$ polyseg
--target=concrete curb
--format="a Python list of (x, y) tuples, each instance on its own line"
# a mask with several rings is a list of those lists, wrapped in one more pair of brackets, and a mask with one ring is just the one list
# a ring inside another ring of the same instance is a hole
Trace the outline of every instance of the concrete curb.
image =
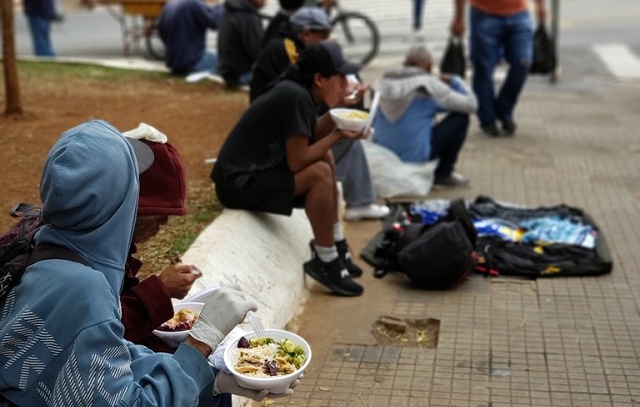
[(282, 329), (301, 310), (307, 295), (304, 285), (302, 265), (310, 256), (308, 243), (313, 236), (309, 222), (303, 210), (296, 209), (291, 217), (226, 209), (199, 236), (183, 256), (183, 262), (196, 265), (203, 271), (203, 276), (195, 282), (189, 296), (202, 290), (222, 284), (236, 283), (240, 285), (248, 298), (253, 298), (258, 304), (258, 314), (266, 327)]

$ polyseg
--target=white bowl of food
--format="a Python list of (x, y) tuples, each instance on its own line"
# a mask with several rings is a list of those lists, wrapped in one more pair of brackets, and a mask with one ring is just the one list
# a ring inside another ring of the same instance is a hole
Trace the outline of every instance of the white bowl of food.
[(224, 362), (233, 375), (240, 386), (255, 390), (261, 390), (268, 389), (270, 393), (277, 394), (284, 393), (291, 385), (304, 371), (310, 363), (312, 356), (311, 348), (303, 338), (296, 334), (288, 331), (276, 329), (266, 329), (264, 338), (260, 337), (254, 332), (250, 332), (236, 339), (227, 346), (224, 353)]
[(171, 347), (176, 348), (187, 339), (191, 328), (196, 321), (203, 307), (204, 303), (200, 302), (182, 302), (173, 305), (174, 315), (171, 319), (165, 322), (159, 327), (153, 331), (153, 334), (158, 337)]
[(334, 122), (339, 129), (358, 132), (364, 130), (369, 121), (369, 113), (361, 110), (345, 108), (335, 108), (330, 110), (330, 114)]

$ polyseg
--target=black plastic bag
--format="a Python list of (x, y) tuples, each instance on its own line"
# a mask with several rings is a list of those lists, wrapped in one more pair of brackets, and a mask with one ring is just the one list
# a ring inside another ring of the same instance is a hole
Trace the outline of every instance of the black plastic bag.
[(549, 35), (544, 24), (543, 23), (539, 23), (534, 34), (533, 47), (533, 54), (532, 63), (530, 67), (530, 73), (535, 74), (548, 74), (553, 73), (556, 67), (556, 55), (553, 41)]
[(464, 44), (462, 38), (458, 37), (450, 37), (440, 65), (440, 72), (444, 74), (456, 74), (465, 79), (466, 69), (466, 64)]

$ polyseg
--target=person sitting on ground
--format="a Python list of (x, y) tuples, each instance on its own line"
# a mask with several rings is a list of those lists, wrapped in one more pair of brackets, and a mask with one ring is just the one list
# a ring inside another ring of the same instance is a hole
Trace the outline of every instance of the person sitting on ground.
[(135, 276), (144, 264), (133, 255), (138, 251), (136, 245), (145, 243), (159, 232), (161, 226), (167, 223), (169, 216), (182, 216), (188, 212), (185, 206), (186, 186), (186, 176), (182, 160), (177, 150), (169, 142), (163, 143), (140, 140), (150, 148), (154, 156), (153, 164), (140, 177), (140, 192), (137, 215), (131, 248), (126, 264), (126, 274), (120, 299), (122, 304), (122, 319), (125, 330), (125, 338), (135, 343), (142, 344), (157, 352), (171, 352), (175, 351), (151, 332), (174, 315), (172, 298), (183, 299), (189, 291), (194, 283), (202, 274), (195, 265), (172, 264), (157, 275), (152, 275), (141, 281)]
[[(254, 66), (250, 86), (250, 98), (251, 102), (277, 82), (279, 77), (290, 65), (295, 63), (305, 46), (317, 43), (329, 38), (331, 26), (328, 16), (320, 7), (302, 7), (292, 15), (289, 22), (285, 25), (277, 38), (271, 41), (262, 49)], [(336, 163), (337, 177), (342, 184), (346, 208), (344, 216), (346, 220), (355, 221), (363, 219), (378, 219), (387, 216), (390, 211), (388, 207), (376, 204), (376, 194), (372, 181), (366, 156), (362, 145), (362, 141), (345, 139), (333, 145), (331, 149)], [(359, 84), (352, 90), (357, 90), (358, 98), (347, 100), (351, 106), (362, 108), (361, 98), (368, 88)]]
[(339, 45), (331, 40), (307, 46), (295, 64), (290, 67), (280, 82), (250, 105), (225, 140), (211, 174), (218, 198), (227, 208), (266, 212), (290, 216), (294, 207), (303, 207), (309, 219), (314, 236), (312, 259), (304, 264), (304, 272), (325, 285), (338, 295), (357, 296), (363, 292), (363, 287), (355, 282), (348, 270), (353, 264), (338, 216), (338, 192), (335, 165), (330, 147), (343, 139), (357, 139), (365, 137), (365, 133), (338, 130), (329, 113), (317, 118), (318, 104), (324, 103), (331, 108), (342, 102), (349, 89), (345, 75), (357, 72), (361, 66), (345, 60)]
[[(374, 142), (384, 146), (396, 153), (401, 160), (406, 162), (423, 163), (436, 159), (440, 160), (435, 171), (434, 187), (468, 187), (469, 180), (453, 171), (460, 151), (466, 138), (469, 125), (469, 114), (474, 112), (477, 107), (477, 99), (460, 77), (443, 75), (439, 77), (431, 74), (434, 58), (425, 46), (415, 46), (410, 49), (406, 57), (403, 68), (391, 71), (385, 74), (376, 88), (380, 95), (380, 106), (374, 120)], [(436, 122), (436, 115), (441, 112), (448, 112), (444, 118)]]
[(266, 29), (261, 43), (261, 47), (265, 46), (273, 39), (277, 37), (283, 29), (285, 29), (289, 22), (290, 16), (303, 6), (304, 0), (279, 0), (279, 4), (280, 8), (276, 14), (269, 23)]
[(233, 88), (243, 85), (248, 85), (250, 80), (251, 68), (257, 58), (264, 33), (263, 23), (258, 11), (265, 5), (266, 0), (225, 0), (224, 5), (224, 10), (218, 33), (217, 47), (219, 59), (218, 71), (225, 81), (226, 86)]
[[(43, 220), (47, 223), (35, 235), (35, 245), (57, 245), (69, 248), (85, 259), (89, 265), (61, 259), (45, 259), (28, 266), (18, 284), (11, 288), (0, 306), (0, 342), (4, 345), (0, 357), (0, 400), (22, 406), (57, 405), (83, 406), (146, 405), (196, 406), (199, 401), (211, 399), (213, 392), (243, 394), (247, 389), (241, 388), (231, 375), (214, 370), (206, 359), (230, 331), (244, 320), (248, 311), (258, 309), (254, 302), (246, 299), (238, 286), (225, 286), (213, 291), (204, 300), (204, 306), (186, 341), (172, 354), (156, 352), (126, 340), (121, 319), (119, 295), (125, 274), (125, 264), (133, 235), (139, 191), (139, 170), (134, 148), (118, 130), (106, 122), (94, 120), (75, 127), (63, 133), (50, 151), (44, 164), (40, 187)], [(255, 398), (265, 398), (268, 394), (253, 391)]]
[[(122, 310), (122, 321), (125, 330), (124, 338), (134, 343), (145, 345), (153, 351), (173, 353), (176, 349), (169, 346), (151, 332), (174, 315), (172, 298), (182, 299), (187, 295), (196, 279), (203, 275), (196, 266), (174, 262), (157, 275), (152, 275), (140, 281), (136, 276), (143, 263), (133, 256), (137, 251), (136, 244), (145, 243), (159, 232), (161, 226), (167, 223), (169, 216), (183, 216), (188, 212), (185, 206), (186, 188), (186, 175), (183, 162), (176, 148), (168, 142), (163, 143), (144, 140), (139, 140), (151, 149), (153, 156), (153, 162), (147, 170), (140, 174), (140, 194), (132, 244), (125, 266), (125, 278), (120, 298)], [(230, 394), (226, 393), (218, 395), (215, 405), (219, 407), (230, 407), (232, 403)]]
[(218, 28), (222, 13), (222, 5), (210, 6), (203, 0), (171, 0), (164, 6), (158, 22), (158, 33), (165, 47), (165, 64), (174, 75), (186, 75), (191, 73), (208, 71), (217, 74), (218, 57), (215, 50), (207, 49), (207, 33), (209, 29), (214, 30)]

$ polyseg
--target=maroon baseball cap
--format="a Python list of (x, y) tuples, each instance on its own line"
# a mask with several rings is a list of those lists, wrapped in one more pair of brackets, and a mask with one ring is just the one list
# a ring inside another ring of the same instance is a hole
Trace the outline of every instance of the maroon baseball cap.
[(160, 143), (143, 140), (141, 142), (153, 152), (154, 160), (150, 167), (140, 175), (140, 193), (138, 205), (138, 215), (184, 215), (188, 212), (185, 205), (186, 191), (186, 174), (183, 161), (176, 148), (168, 142)]
[(324, 76), (330, 76), (338, 73), (346, 75), (357, 73), (361, 68), (360, 64), (345, 60), (341, 47), (336, 41), (328, 40), (306, 46), (300, 55), (297, 64), (300, 72), (313, 74), (318, 73)]

